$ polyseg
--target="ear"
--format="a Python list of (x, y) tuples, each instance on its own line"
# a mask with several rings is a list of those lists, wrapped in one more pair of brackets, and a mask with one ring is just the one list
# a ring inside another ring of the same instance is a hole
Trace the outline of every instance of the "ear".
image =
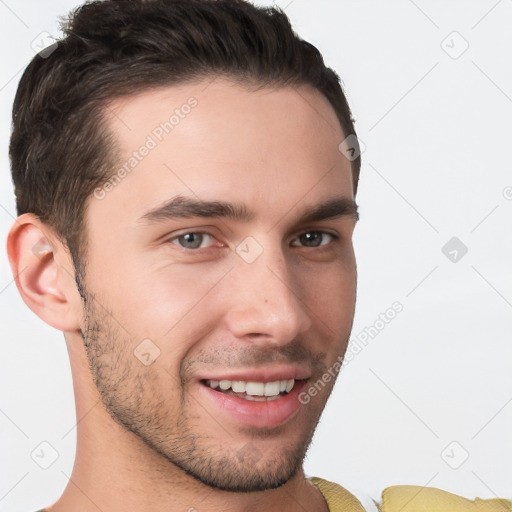
[(82, 314), (82, 302), (75, 283), (75, 272), (71, 257), (67, 249), (60, 241), (52, 229), (43, 223), (34, 214), (22, 214), (15, 222), (8, 235), (7, 242), (7, 250), (10, 263), (17, 287), (22, 298), (29, 308), (48, 324), (64, 332), (75, 331), (79, 330)]

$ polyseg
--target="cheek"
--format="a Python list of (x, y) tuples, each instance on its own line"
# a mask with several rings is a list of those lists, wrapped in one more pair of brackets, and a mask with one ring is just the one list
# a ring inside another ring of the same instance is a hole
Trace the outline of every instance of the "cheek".
[(299, 277), (301, 298), (314, 315), (324, 323), (329, 330), (342, 335), (351, 327), (354, 314), (356, 290), (356, 272), (355, 259), (350, 257), (327, 265), (319, 265), (311, 268), (307, 271), (301, 272)]
[(116, 319), (130, 333), (130, 337), (135, 340), (151, 339), (162, 349), (171, 350), (177, 355), (187, 350), (189, 344), (203, 334), (212, 330), (212, 325), (219, 321), (215, 305), (215, 291), (227, 270), (218, 266), (169, 264), (165, 266), (133, 265), (129, 269), (115, 269), (115, 275), (111, 276), (113, 285), (107, 288), (103, 286)]

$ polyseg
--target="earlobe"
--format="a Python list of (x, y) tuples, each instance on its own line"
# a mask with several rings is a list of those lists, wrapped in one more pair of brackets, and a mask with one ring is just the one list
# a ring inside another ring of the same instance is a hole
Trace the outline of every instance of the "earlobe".
[(75, 331), (80, 328), (81, 301), (75, 283), (73, 266), (66, 250), (50, 228), (39, 221), (37, 217), (31, 214), (24, 214), (19, 217), (10, 230), (7, 241), (7, 249), (10, 263), (17, 287), (22, 298), (29, 308), (48, 324), (64, 332)]

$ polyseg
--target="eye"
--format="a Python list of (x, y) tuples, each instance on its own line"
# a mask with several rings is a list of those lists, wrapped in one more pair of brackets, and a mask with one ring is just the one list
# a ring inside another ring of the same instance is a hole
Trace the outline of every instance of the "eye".
[(185, 249), (198, 249), (206, 247), (212, 244), (213, 238), (212, 236), (206, 233), (196, 232), (190, 232), (178, 236), (171, 239), (170, 242), (180, 246)]
[(328, 233), (320, 231), (310, 231), (301, 234), (291, 245), (297, 246), (297, 240), (301, 244), (298, 246), (309, 247), (317, 247), (326, 245), (337, 238), (335, 235)]

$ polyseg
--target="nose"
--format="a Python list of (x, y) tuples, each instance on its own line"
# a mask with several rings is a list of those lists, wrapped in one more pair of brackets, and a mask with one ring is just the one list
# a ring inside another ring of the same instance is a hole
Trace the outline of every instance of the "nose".
[(225, 318), (229, 330), (236, 338), (249, 340), (254, 343), (264, 345), (286, 345), (311, 327), (311, 313), (305, 303), (305, 297), (301, 296), (299, 278), (292, 270), (285, 260), (282, 251), (277, 249), (273, 251), (266, 249), (261, 256), (251, 263), (239, 259), (231, 276), (229, 299)]

